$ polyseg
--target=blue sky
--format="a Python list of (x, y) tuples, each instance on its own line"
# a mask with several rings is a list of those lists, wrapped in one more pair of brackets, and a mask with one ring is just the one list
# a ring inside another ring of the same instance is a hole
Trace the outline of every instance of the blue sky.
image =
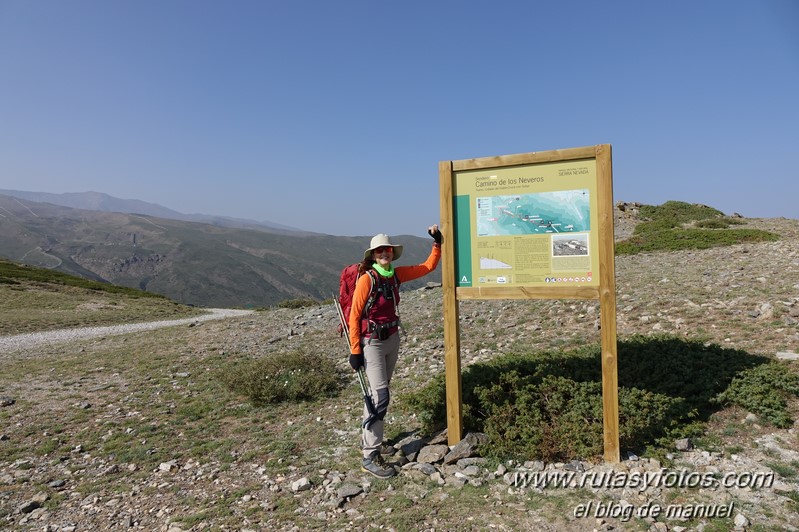
[(674, 200), (702, 203), (749, 217), (799, 217), (799, 2), (792, 0), (561, 1), (557, 2), (502, 1), (181, 1), (0, 0), (0, 188), (62, 193), (92, 190), (157, 203), (182, 212), (225, 215), (264, 220), (335, 235), (418, 234), (439, 220), (438, 161), (612, 143), (615, 199), (653, 204)]

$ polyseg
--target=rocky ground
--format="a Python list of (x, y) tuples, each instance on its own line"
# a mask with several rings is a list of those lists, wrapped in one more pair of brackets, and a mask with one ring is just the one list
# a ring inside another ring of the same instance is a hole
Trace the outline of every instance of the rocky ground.
[[(625, 449), (620, 465), (588, 462), (548, 463), (529, 461), (499, 463), (477, 457), (480, 435), (471, 435), (456, 448), (447, 447), (445, 434), (421, 439), (414, 413), (404, 410), (402, 396), (444, 370), (440, 288), (432, 287), (403, 295), (402, 312), (407, 331), (392, 392), (388, 456), (401, 473), (393, 480), (378, 480), (360, 472), (357, 446), (360, 405), (355, 379), (342, 395), (317, 404), (258, 410), (225, 397), (224, 416), (200, 410), (193, 417), (183, 411), (194, 407), (206, 373), (235, 354), (259, 357), (286, 354), (297, 348), (321, 350), (335, 358), (346, 372), (344, 341), (335, 333), (336, 315), (332, 306), (264, 311), (248, 316), (121, 337), (105, 337), (0, 353), (7, 372), (0, 382), (0, 528), (58, 531), (81, 530), (300, 530), (305, 528), (427, 530), (497, 529), (502, 530), (795, 530), (799, 519), (799, 445), (796, 428), (776, 429), (743, 410), (722, 411), (709, 427), (717, 443), (707, 448), (690, 441), (676, 442), (666, 464)], [(618, 337), (636, 334), (669, 333), (745, 350), (750, 353), (795, 360), (799, 341), (799, 220), (748, 220), (749, 225), (781, 234), (781, 241), (696, 251), (617, 257)], [(579, 301), (461, 301), (462, 364), (485, 360), (521, 345), (541, 350), (598, 341), (598, 303)], [(148, 353), (161, 350), (169, 355), (132, 372), (109, 358), (109, 353), (133, 353), (143, 365)], [(617, 239), (629, 234), (635, 221), (632, 207), (617, 214)], [(148, 450), (136, 459), (120, 447), (141, 445)], [(159, 441), (158, 430), (173, 430), (169, 438)], [(181, 424), (173, 420), (184, 413), (193, 422)]]

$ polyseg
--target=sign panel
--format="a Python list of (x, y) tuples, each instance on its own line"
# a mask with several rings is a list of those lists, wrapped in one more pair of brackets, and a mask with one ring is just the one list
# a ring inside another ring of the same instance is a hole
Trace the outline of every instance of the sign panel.
[(602, 360), (603, 430), (606, 461), (620, 461), (619, 436), (614, 240), (611, 145), (604, 145), (439, 162), (443, 241), (455, 244), (442, 246), (442, 274), (448, 443), (456, 445), (463, 434), (459, 301), (469, 299), (599, 299)]
[(597, 182), (595, 158), (460, 171), (453, 174), (453, 217), (456, 253), (456, 287), (523, 286), (532, 287), (599, 286)]

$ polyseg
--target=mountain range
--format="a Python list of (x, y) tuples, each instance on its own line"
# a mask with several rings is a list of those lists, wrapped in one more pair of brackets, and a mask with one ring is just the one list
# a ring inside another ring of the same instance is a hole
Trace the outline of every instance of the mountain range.
[(137, 213), (162, 218), (211, 224), (224, 227), (242, 228), (260, 230), (278, 233), (309, 233), (302, 230), (272, 222), (202, 214), (185, 214), (157, 204), (134, 199), (123, 199), (114, 197), (107, 194), (93, 191), (74, 193), (53, 193), (24, 191), (0, 189), (0, 194), (40, 203), (50, 203), (56, 205), (78, 209), (107, 212), (130, 213)]
[[(0, 194), (0, 256), (26, 264), (49, 268), (95, 280), (136, 288), (160, 294), (182, 303), (208, 307), (254, 308), (272, 306), (286, 300), (307, 298), (323, 300), (338, 292), (339, 273), (346, 265), (361, 260), (370, 237), (345, 237), (306, 232), (279, 225), (192, 214), (207, 221), (188, 221), (171, 214), (175, 211), (136, 200), (120, 200), (104, 194), (90, 193), (48, 196), (41, 193)], [(405, 245), (402, 264), (422, 262), (429, 253), (432, 239), (406, 235), (391, 236)], [(409, 289), (441, 278), (439, 270), (421, 280), (408, 284)], [(31, 194), (51, 202), (30, 200), (21, 194)], [(84, 206), (80, 208), (55, 204), (55, 200)], [(132, 212), (117, 212), (109, 209), (124, 209)]]

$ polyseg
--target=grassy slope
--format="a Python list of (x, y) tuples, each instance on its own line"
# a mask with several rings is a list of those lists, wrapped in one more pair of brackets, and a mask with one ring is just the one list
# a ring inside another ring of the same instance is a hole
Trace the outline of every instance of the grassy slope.
[(109, 325), (186, 317), (199, 314), (201, 310), (176, 303), (164, 297), (129, 288), (91, 281), (50, 270), (21, 265), (0, 259), (0, 335), (7, 335), (72, 327)]

